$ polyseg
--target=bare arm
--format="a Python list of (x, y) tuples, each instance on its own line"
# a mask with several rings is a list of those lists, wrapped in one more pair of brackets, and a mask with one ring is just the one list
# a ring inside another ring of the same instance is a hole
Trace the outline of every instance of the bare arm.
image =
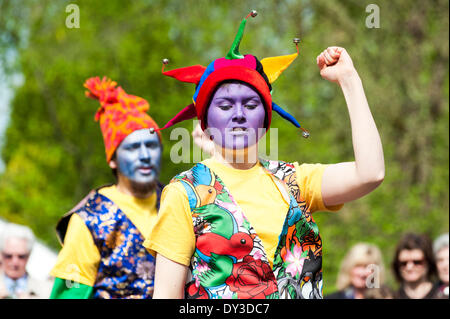
[(350, 118), (355, 161), (329, 165), (324, 173), (322, 183), (322, 198), (326, 206), (333, 206), (357, 199), (369, 193), (379, 186), (383, 180), (385, 171), (384, 164), (384, 158), (381, 140), (369, 107), (360, 78), (354, 67), (351, 59), (345, 49), (331, 46), (317, 57), (317, 63), (322, 77), (328, 80), (339, 84), (345, 97)]
[(163, 256), (157, 253), (156, 260), (155, 277), (153, 299), (184, 299), (184, 289), (187, 275), (188, 271), (188, 267), (173, 261)]

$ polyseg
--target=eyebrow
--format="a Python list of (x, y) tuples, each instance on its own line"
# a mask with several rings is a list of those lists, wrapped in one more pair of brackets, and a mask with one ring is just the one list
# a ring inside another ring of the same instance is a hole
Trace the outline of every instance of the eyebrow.
[[(219, 97), (215, 97), (213, 100), (215, 103), (218, 100), (224, 100), (229, 102), (233, 102), (236, 100), (233, 98), (231, 98), (227, 96), (217, 96)], [(260, 97), (256, 95), (243, 99), (243, 102), (247, 102), (253, 100), (261, 101)]]
[(158, 144), (158, 141), (151, 139), (152, 140), (148, 139), (150, 140), (141, 141), (137, 141), (125, 142), (123, 145), (124, 147), (129, 146), (137, 146), (142, 144), (150, 144), (148, 143), (154, 144)]

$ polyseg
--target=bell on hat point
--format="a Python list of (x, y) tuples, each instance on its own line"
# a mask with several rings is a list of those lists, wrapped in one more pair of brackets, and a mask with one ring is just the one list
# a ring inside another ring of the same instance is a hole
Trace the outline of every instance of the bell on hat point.
[(310, 135), (310, 133), (306, 131), (302, 131), (302, 135), (304, 138), (308, 138)]
[(300, 43), (300, 38), (294, 38), (293, 41), (293, 43), (298, 44), (296, 43)]
[(252, 10), (251, 13), (251, 15), (252, 17), (256, 17), (257, 15), (258, 14), (256, 10)]
[(153, 128), (149, 128), (149, 130), (150, 134), (151, 134), (155, 133), (155, 129), (152, 127)]
[(166, 66), (169, 62), (169, 59), (165, 58), (162, 60), (163, 65), (164, 63)]

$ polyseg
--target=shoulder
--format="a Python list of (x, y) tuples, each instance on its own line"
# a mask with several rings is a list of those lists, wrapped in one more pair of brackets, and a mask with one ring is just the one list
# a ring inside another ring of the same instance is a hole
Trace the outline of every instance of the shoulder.
[(281, 179), (291, 178), (291, 180), (294, 176), (298, 179), (305, 179), (316, 176), (321, 178), (325, 169), (329, 164), (313, 163), (315, 164), (308, 163), (304, 163), (300, 164), (297, 162), (275, 161), (273, 160), (260, 160), (262, 166), (266, 168), (270, 172), (277, 177)]
[(87, 195), (70, 210), (61, 217), (57, 223), (56, 227), (56, 231), (57, 237), (60, 243), (63, 244), (65, 235), (67, 231), (69, 224), (70, 221), (73, 214), (83, 208), (95, 192), (96, 194), (96, 190), (91, 190)]
[(169, 195), (174, 195), (176, 194), (180, 196), (187, 196), (185, 189), (183, 185), (183, 181), (179, 180), (173, 180), (163, 188), (162, 193), (162, 198), (164, 198), (168, 196)]
[(259, 160), (262, 166), (273, 175), (278, 178), (282, 180), (284, 180), (288, 177), (292, 175), (296, 172), (296, 168), (294, 164), (295, 163), (290, 163), (285, 161), (277, 160), (268, 160), (262, 159), (260, 158)]
[(199, 162), (189, 169), (178, 174), (171, 179), (170, 183), (176, 182), (179, 181), (194, 182), (202, 173), (206, 173), (211, 174), (211, 171), (209, 167), (203, 162)]
[(328, 165), (317, 163), (314, 164), (306, 163), (299, 164), (296, 162), (292, 164), (295, 166), (296, 176), (300, 187), (304, 189), (309, 188), (314, 189), (318, 187), (317, 192), (321, 187), (323, 175), (325, 170)]
[(324, 299), (347, 299), (344, 291), (338, 291), (331, 293), (325, 296)]
[(56, 227), (57, 236), (61, 244), (64, 242), (64, 238), (68, 230), (69, 226), (76, 225), (80, 224), (78, 218), (71, 218), (76, 214), (89, 229), (91, 225), (98, 224), (100, 220), (104, 221), (108, 219), (114, 219), (116, 214), (115, 213), (118, 209), (112, 201), (105, 196), (99, 193), (97, 188), (90, 192), (76, 205), (59, 220)]
[(429, 299), (448, 299), (448, 296), (446, 296), (441, 288), (440, 282), (434, 282), (431, 291), (427, 294), (426, 298)]
[(298, 162), (294, 162), (293, 164), (296, 170), (298, 175), (302, 177), (305, 176), (316, 174), (323, 174), (323, 172), (328, 165), (329, 164), (313, 163), (303, 163), (299, 164)]

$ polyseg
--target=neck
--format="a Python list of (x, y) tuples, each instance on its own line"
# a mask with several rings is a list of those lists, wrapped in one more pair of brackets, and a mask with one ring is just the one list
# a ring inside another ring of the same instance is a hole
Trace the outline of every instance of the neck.
[(354, 286), (353, 290), (354, 294), (354, 298), (357, 299), (364, 299), (364, 294), (366, 290), (366, 288), (355, 288)]
[(432, 283), (423, 278), (423, 279), (419, 280), (415, 282), (404, 282), (403, 287), (405, 292), (409, 297), (414, 299), (416, 298), (420, 299), (427, 295), (429, 291), (430, 291), (432, 287)]
[(212, 157), (219, 162), (229, 167), (242, 170), (250, 169), (258, 163), (258, 145), (256, 144), (252, 146), (241, 150), (232, 150), (215, 146), (217, 147)]

